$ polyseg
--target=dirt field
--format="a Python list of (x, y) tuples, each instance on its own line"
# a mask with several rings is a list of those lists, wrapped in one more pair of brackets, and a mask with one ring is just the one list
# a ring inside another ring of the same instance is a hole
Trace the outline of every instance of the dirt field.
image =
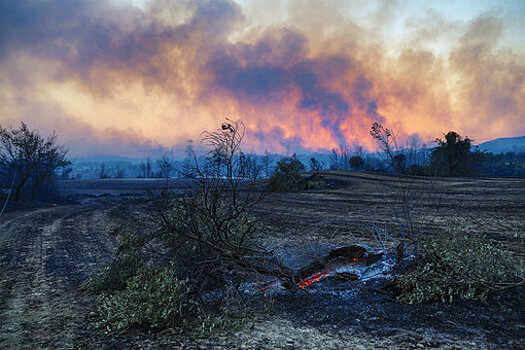
[[(369, 284), (329, 281), (315, 286), (307, 293), (292, 293), (274, 297), (270, 312), (252, 316), (245, 328), (238, 330), (222, 330), (211, 336), (166, 332), (109, 337), (89, 325), (99, 317), (95, 296), (78, 291), (78, 287), (115, 248), (117, 243), (108, 232), (145, 209), (147, 203), (143, 200), (127, 196), (82, 197), (82, 203), (11, 212), (0, 217), (0, 348), (75, 348), (93, 348), (256, 349), (357, 349), (424, 348), (519, 349), (525, 338), (525, 301), (523, 290), (512, 290), (500, 300), (489, 303), (458, 302), (451, 305), (443, 304), (404, 305), (393, 302), (391, 296), (376, 283)], [(397, 229), (396, 216), (403, 202), (401, 194), (406, 193), (415, 211), (414, 218), (429, 235), (460, 228), (466, 234), (483, 233), (521, 256), (514, 234), (525, 232), (525, 180), (507, 179), (428, 179), (404, 178), (402, 184), (393, 176), (358, 173), (326, 173), (327, 189), (290, 194), (271, 194), (257, 208), (256, 215), (262, 218), (262, 234), (290, 264), (302, 264), (331, 247), (355, 242), (375, 244), (370, 233), (374, 224), (393, 232)], [(143, 185), (133, 182), (135, 191)]]

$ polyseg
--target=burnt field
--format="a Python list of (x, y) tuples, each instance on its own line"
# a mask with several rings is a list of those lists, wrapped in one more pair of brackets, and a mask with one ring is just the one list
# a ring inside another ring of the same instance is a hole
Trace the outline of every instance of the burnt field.
[[(525, 336), (525, 302), (523, 287), (506, 291), (499, 300), (490, 299), (488, 303), (460, 301), (452, 304), (428, 303), (413, 305), (397, 303), (380, 282), (352, 282), (334, 279), (321, 281), (305, 291), (277, 294), (268, 299), (267, 311), (250, 314), (245, 325), (237, 329), (221, 329), (211, 334), (187, 333), (180, 334), (168, 330), (151, 334), (136, 332), (118, 336), (108, 336), (91, 325), (100, 317), (95, 296), (77, 289), (116, 248), (118, 242), (110, 233), (113, 229), (148, 210), (153, 197), (166, 188), (182, 191), (188, 187), (186, 183), (140, 180), (96, 180), (64, 183), (63, 191), (75, 200), (76, 204), (7, 212), (0, 220), (0, 348), (86, 348), (265, 349), (429, 348), (514, 349), (520, 347)], [(514, 179), (418, 178), (361, 173), (325, 172), (326, 187), (319, 190), (271, 194), (256, 206), (254, 215), (260, 219), (259, 233), (262, 240), (290, 265), (303, 266), (334, 247), (357, 243), (377, 246), (372, 230), (378, 227), (394, 234), (404, 222), (400, 207), (410, 204), (414, 222), (425, 236), (431, 237), (457, 231), (465, 235), (484, 235), (513, 255), (524, 256), (519, 240), (525, 230), (525, 180)]]
[(173, 191), (179, 193), (186, 191), (191, 185), (191, 181), (183, 179), (173, 179), (153, 178), (149, 179), (133, 178), (123, 178), (121, 179), (102, 179), (80, 180), (63, 180), (58, 182), (59, 191), (65, 196), (71, 198), (80, 198), (104, 196), (134, 196), (143, 197), (151, 195), (157, 195), (164, 191)]

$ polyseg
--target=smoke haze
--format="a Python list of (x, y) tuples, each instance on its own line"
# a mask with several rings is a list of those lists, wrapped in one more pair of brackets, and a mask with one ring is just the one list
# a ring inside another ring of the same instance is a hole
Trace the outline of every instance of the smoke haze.
[(394, 128), (401, 138), (416, 134), (425, 140), (431, 140), (453, 129), (480, 142), (500, 137), (525, 135), (525, 47), (520, 35), (525, 11), (523, 2), (473, 1), (471, 10), (447, 1), (436, 7), (424, 1), (234, 1), (224, 0), (172, 1), (162, 0), (139, 2), (99, 0), (56, 1), (1, 1), (0, 6), (0, 124), (17, 126), (21, 120), (46, 133), (55, 130), (74, 156), (105, 154), (144, 156), (182, 144), (188, 139), (199, 139), (202, 130), (214, 130), (225, 117), (242, 120), (247, 128), (246, 147), (255, 151), (313, 150), (330, 149), (342, 144), (359, 143), (372, 150), (374, 146), (368, 132), (372, 122), (377, 121)]

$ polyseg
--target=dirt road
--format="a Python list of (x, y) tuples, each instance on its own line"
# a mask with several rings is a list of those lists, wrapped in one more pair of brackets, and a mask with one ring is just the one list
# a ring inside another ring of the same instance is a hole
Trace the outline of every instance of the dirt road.
[(108, 256), (115, 243), (107, 231), (125, 219), (127, 209), (118, 202), (111, 203), (108, 199), (87, 204), (53, 207), (21, 212), (10, 213), (2, 217), (0, 223), (0, 349), (27, 347), (40, 348), (76, 348), (86, 344), (94, 345), (92, 337), (93, 333), (88, 327), (90, 315), (96, 308), (91, 297), (77, 292), (77, 288), (100, 259)]

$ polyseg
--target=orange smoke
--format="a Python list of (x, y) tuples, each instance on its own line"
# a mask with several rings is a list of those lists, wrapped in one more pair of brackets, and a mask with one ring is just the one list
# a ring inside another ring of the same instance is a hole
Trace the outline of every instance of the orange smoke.
[(48, 2), (1, 2), (0, 11), (4, 14), (0, 39), (0, 100), (0, 123), (17, 125), (20, 119), (43, 131), (57, 130), (63, 142), (76, 154), (100, 153), (144, 156), (151, 152), (182, 145), (186, 139), (198, 139), (202, 130), (214, 130), (225, 117), (242, 120), (247, 127), (246, 148), (257, 152), (322, 150), (355, 143), (374, 149), (368, 131), (374, 120), (386, 124), (400, 134), (400, 140), (417, 133), (423, 140), (431, 140), (452, 129), (479, 142), (499, 137), (525, 135), (525, 55), (507, 41), (508, 24), (504, 15), (487, 12), (472, 19), (447, 21), (444, 15), (428, 10), (424, 16), (406, 19), (402, 27), (393, 19), (402, 18), (404, 5), (385, 2), (358, 2), (353, 9), (343, 1), (239, 3), (228, 0), (190, 1), (150, 1), (142, 9), (114, 1), (63, 1)]

